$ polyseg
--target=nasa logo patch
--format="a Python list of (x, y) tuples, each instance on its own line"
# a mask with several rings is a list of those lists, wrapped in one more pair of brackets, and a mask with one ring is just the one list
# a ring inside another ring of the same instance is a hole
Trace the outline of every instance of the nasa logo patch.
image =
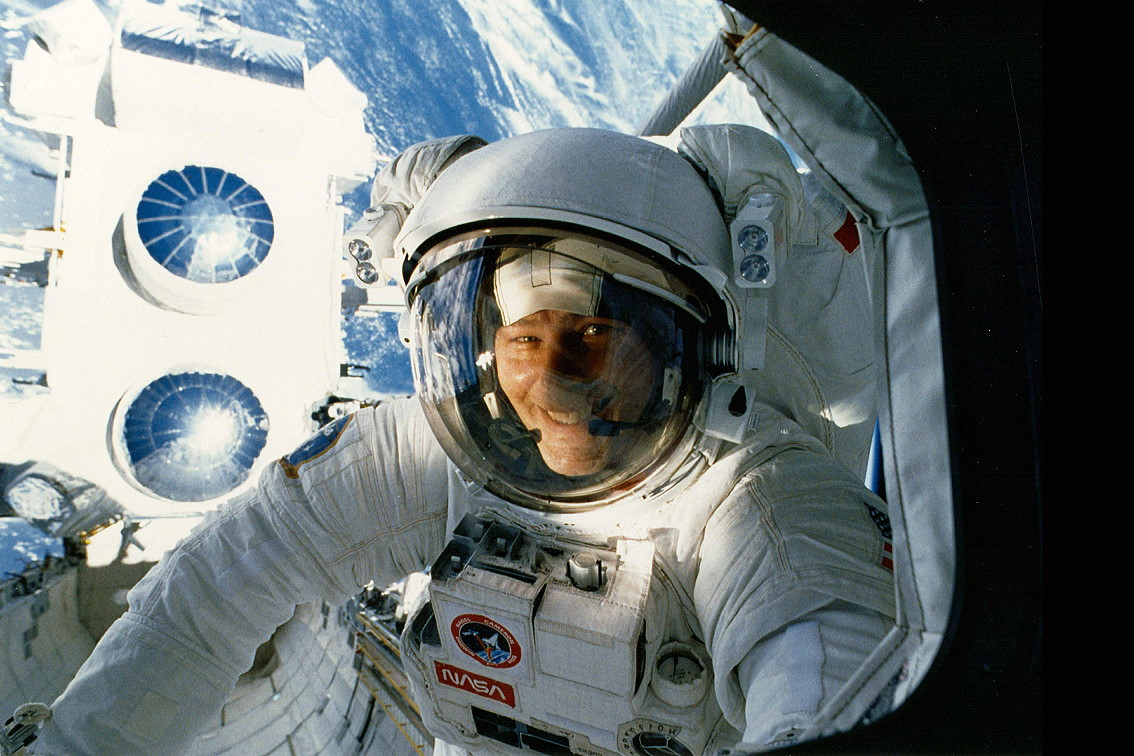
[(463, 614), (455, 618), (451, 624), (451, 633), (459, 649), (483, 665), (496, 668), (508, 668), (517, 665), (521, 658), (521, 648), (513, 634), (501, 625), (488, 617), (476, 614)]
[(442, 684), (497, 701), (511, 708), (516, 707), (515, 690), (511, 685), (434, 660), (434, 664), (438, 682)]
[(352, 420), (354, 415), (347, 415), (324, 426), (294, 451), (279, 460), (287, 477), (295, 479), (299, 478), (299, 467), (304, 464), (320, 456), (333, 447)]

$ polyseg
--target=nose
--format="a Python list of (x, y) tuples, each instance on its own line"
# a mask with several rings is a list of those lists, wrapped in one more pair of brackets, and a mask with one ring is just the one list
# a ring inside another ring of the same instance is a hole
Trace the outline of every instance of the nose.
[(616, 389), (602, 373), (601, 365), (589, 360), (585, 356), (562, 349), (548, 349), (537, 373), (535, 390), (545, 406), (562, 410), (592, 413), (601, 412), (615, 397)]
[(544, 350), (545, 370), (568, 379), (583, 382), (590, 382), (604, 367), (604, 355), (588, 347), (579, 335), (571, 332), (557, 334), (554, 338), (548, 340), (547, 348)]

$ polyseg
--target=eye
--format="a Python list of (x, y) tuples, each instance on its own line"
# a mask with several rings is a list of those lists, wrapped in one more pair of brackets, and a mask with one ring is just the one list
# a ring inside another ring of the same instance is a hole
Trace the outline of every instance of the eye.
[(601, 337), (610, 335), (614, 329), (613, 326), (606, 324), (592, 323), (584, 327), (582, 334), (585, 337)]

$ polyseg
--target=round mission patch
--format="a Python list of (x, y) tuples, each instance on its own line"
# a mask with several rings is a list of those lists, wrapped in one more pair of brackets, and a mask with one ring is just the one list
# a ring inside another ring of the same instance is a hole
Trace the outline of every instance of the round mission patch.
[(451, 625), (451, 633), (461, 651), (488, 667), (506, 668), (519, 664), (522, 652), (519, 644), (513, 634), (498, 622), (479, 614), (462, 614), (454, 619)]

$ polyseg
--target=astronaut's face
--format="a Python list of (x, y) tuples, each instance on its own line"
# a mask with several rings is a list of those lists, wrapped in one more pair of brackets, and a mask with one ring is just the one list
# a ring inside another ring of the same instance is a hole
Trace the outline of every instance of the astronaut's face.
[(546, 465), (563, 476), (593, 475), (613, 461), (616, 451), (630, 442), (633, 431), (611, 436), (592, 435), (588, 425), (595, 417), (610, 421), (633, 422), (639, 420), (649, 400), (655, 371), (653, 359), (641, 337), (626, 324), (615, 320), (574, 314), (560, 310), (541, 310), (498, 330), (493, 340), (499, 384), (526, 427), (540, 432), (538, 447)]

